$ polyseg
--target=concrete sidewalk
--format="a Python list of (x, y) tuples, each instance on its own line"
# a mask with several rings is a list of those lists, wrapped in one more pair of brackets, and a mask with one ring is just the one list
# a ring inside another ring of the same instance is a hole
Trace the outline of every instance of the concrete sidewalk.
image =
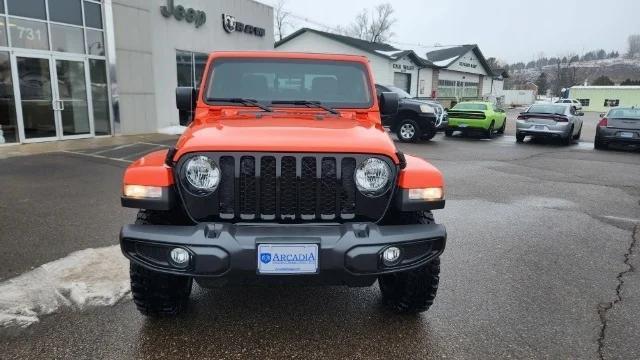
[(10, 158), (10, 157), (30, 155), (47, 153), (61, 151), (68, 151), (106, 147), (114, 145), (121, 145), (135, 143), (164, 144), (168, 144), (177, 140), (178, 136), (161, 134), (153, 133), (155, 134), (124, 135), (74, 140), (53, 141), (49, 142), (0, 146), (0, 159)]

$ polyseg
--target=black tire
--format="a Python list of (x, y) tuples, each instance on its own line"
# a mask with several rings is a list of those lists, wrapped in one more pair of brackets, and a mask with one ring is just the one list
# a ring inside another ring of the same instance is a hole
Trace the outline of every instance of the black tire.
[(428, 140), (426, 141), (433, 139), (434, 136), (435, 138), (436, 133), (437, 133), (435, 129), (431, 131), (427, 131), (423, 133), (422, 138), (424, 140)]
[(573, 129), (574, 131), (573, 124), (568, 135), (564, 138), (562, 138), (562, 144), (566, 146), (568, 146), (572, 144), (574, 136), (573, 135)]
[(445, 129), (444, 133), (446, 137), (451, 137), (453, 134), (453, 130), (449, 129)]
[(581, 136), (581, 135), (582, 125), (579, 131), (573, 138), (573, 140), (579, 140)]
[(489, 139), (491, 139), (493, 138), (493, 134), (495, 130), (494, 127), (495, 127), (495, 123), (496, 122), (492, 121), (489, 127), (485, 132), (485, 137)]
[(398, 125), (396, 130), (396, 134), (398, 138), (401, 142), (416, 142), (421, 138), (422, 134), (421, 130), (417, 122), (411, 119), (402, 119)]
[(525, 138), (525, 135), (524, 134), (516, 133), (516, 142), (519, 143), (523, 143)]
[(503, 135), (505, 133), (506, 125), (506, 117), (503, 122), (503, 125), (499, 128), (497, 132), (498, 134)]
[[(427, 311), (433, 303), (438, 289), (440, 268), (440, 259), (437, 257), (421, 267), (406, 271), (378, 276), (378, 281), (384, 304), (393, 311), (400, 313), (418, 313)], [(391, 214), (384, 218), (382, 223), (399, 225), (404, 224), (425, 224), (434, 222), (432, 212), (409, 212)]]
[(594, 149), (599, 150), (606, 150), (608, 147), (608, 145), (600, 140), (598, 136), (597, 135), (594, 141)]
[[(130, 276), (132, 296), (138, 310), (144, 315), (152, 317), (165, 317), (178, 315), (186, 308), (192, 287), (193, 279), (187, 276), (182, 276), (160, 273), (143, 267), (134, 263), (130, 263)], [(171, 213), (142, 210), (138, 213), (136, 224), (144, 225), (147, 224), (171, 224), (172, 220)]]

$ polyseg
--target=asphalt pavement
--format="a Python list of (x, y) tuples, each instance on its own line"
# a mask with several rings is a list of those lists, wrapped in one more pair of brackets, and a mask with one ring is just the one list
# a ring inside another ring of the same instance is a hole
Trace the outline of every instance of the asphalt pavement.
[[(398, 144), (404, 152), (424, 157), (443, 171), (447, 184), (447, 207), (434, 213), (437, 221), (446, 225), (449, 236), (442, 262), (441, 282), (434, 306), (426, 313), (416, 316), (396, 316), (381, 307), (378, 288), (305, 287), (236, 288), (208, 290), (195, 286), (188, 313), (176, 319), (153, 320), (142, 317), (127, 296), (108, 306), (63, 306), (29, 326), (0, 328), (0, 346), (3, 358), (28, 359), (57, 358), (89, 359), (162, 358), (353, 358), (358, 359), (493, 358), (523, 358), (640, 359), (640, 286), (638, 249), (640, 214), (640, 153), (636, 150), (593, 151), (592, 137), (583, 135), (584, 142), (566, 147), (554, 142), (530, 141), (518, 145), (510, 135), (489, 139), (439, 136), (423, 144)], [(119, 227), (134, 220), (135, 211), (119, 207), (120, 181), (125, 166), (140, 154), (167, 146), (173, 139), (150, 140), (67, 148), (48, 153), (0, 157), (0, 262), (0, 287), (19, 275), (78, 250), (116, 245)], [(104, 259), (109, 264), (96, 264), (95, 271), (110, 266), (127, 266)], [(584, 122), (595, 128), (597, 117)]]

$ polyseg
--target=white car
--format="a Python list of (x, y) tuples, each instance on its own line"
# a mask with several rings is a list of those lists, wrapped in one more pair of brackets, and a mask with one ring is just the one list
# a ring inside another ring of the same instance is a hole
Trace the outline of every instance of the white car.
[(561, 103), (566, 104), (570, 104), (575, 107), (576, 110), (582, 110), (582, 105), (578, 100), (574, 99), (561, 99), (555, 102), (555, 103), (559, 104)]

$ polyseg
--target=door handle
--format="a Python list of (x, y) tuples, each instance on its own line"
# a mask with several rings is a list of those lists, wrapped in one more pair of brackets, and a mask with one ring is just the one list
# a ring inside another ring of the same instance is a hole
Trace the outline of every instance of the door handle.
[(66, 110), (65, 109), (64, 102), (63, 100), (58, 100), (60, 104), (61, 105), (59, 110), (62, 111)]
[(53, 100), (52, 103), (52, 108), (54, 111), (58, 111), (59, 110), (57, 106), (57, 100)]

